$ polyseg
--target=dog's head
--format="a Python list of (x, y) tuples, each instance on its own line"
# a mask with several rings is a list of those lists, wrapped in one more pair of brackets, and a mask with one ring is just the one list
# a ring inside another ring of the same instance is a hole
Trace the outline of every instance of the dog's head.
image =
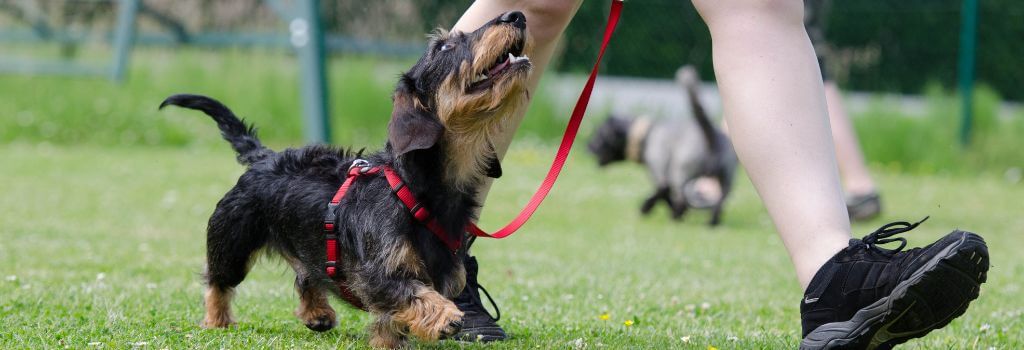
[(443, 140), (448, 143), (448, 155), (456, 168), (471, 168), (456, 171), (483, 171), (493, 154), (489, 139), (509, 118), (514, 110), (527, 98), (526, 81), (532, 65), (524, 53), (527, 49), (526, 18), (521, 12), (509, 12), (497, 17), (471, 33), (438, 31), (432, 38), (425, 53), (413, 67), (401, 76), (393, 96), (394, 108), (388, 128), (388, 138), (391, 150), (396, 157), (414, 150), (431, 148)]
[(604, 166), (616, 161), (621, 161), (626, 159), (626, 151), (630, 127), (634, 119), (618, 116), (613, 116), (608, 117), (598, 128), (588, 143), (588, 150), (596, 156), (600, 166)]

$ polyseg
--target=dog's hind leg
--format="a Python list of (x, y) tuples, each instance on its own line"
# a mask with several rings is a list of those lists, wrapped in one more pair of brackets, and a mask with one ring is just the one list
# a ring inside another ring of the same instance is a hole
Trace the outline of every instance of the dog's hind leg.
[(648, 215), (658, 201), (663, 199), (668, 201), (668, 195), (669, 191), (668, 187), (659, 187), (653, 194), (644, 201), (641, 207), (641, 214)]
[(670, 193), (666, 198), (672, 210), (671, 218), (678, 221), (682, 219), (683, 215), (688, 211), (689, 205), (687, 201), (683, 189), (681, 187), (670, 189)]
[(328, 292), (322, 282), (312, 277), (305, 268), (305, 265), (293, 258), (287, 258), (290, 264), (296, 272), (295, 287), (300, 297), (300, 302), (295, 314), (304, 324), (308, 328), (314, 331), (323, 332), (331, 329), (335, 327), (337, 323), (335, 310), (330, 306), (328, 298)]
[(207, 284), (205, 296), (205, 315), (201, 325), (205, 328), (216, 328), (227, 327), (234, 323), (230, 305), (235, 288), (246, 276), (253, 260), (254, 253), (265, 244), (267, 236), (265, 226), (260, 224), (255, 205), (251, 202), (251, 198), (236, 187), (229, 192), (219, 203), (209, 221), (207, 241), (207, 270), (205, 275)]
[(726, 199), (731, 191), (732, 179), (732, 173), (726, 169), (724, 169), (717, 172), (716, 176), (720, 187), (720, 196), (712, 209), (712, 213), (709, 225), (714, 227), (720, 224), (721, 220), (722, 210)]

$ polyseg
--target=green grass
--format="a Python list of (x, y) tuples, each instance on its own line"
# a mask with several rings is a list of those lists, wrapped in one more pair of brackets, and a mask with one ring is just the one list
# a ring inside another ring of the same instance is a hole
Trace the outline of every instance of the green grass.
[[(309, 331), (291, 314), (297, 304), (290, 270), (277, 259), (262, 259), (239, 289), (235, 305), (240, 326), (227, 330), (203, 330), (196, 326), (202, 315), (200, 272), (203, 264), (205, 222), (215, 203), (242, 171), (227, 146), (186, 148), (82, 146), (18, 143), (0, 146), (0, 278), (0, 348), (365, 348), (368, 315), (338, 305), (340, 327), (322, 334)], [(682, 223), (670, 222), (664, 209), (645, 219), (636, 210), (647, 190), (645, 176), (636, 166), (621, 166), (598, 172), (591, 158), (575, 153), (561, 180), (533, 220), (518, 234), (506, 240), (482, 240), (473, 248), (481, 260), (481, 279), (502, 306), (503, 322), (513, 339), (483, 348), (592, 348), (793, 349), (798, 342), (800, 293), (791, 265), (747, 179), (740, 177), (722, 228), (706, 229), (707, 213), (695, 212)], [(1024, 269), (1021, 205), (1024, 189), (991, 175), (972, 178), (923, 175), (910, 176), (878, 171), (886, 207), (885, 218), (854, 228), (859, 236), (888, 221), (932, 216), (929, 222), (905, 235), (914, 244), (925, 244), (956, 227), (983, 233), (990, 245), (993, 266), (981, 296), (964, 317), (906, 348), (1024, 348), (1024, 303), (1020, 298)], [(520, 141), (505, 160), (506, 177), (497, 183), (484, 214), (483, 228), (493, 229), (511, 218), (537, 186), (554, 148)], [(443, 341), (438, 347), (478, 347)], [(195, 129), (210, 129), (203, 119)]]

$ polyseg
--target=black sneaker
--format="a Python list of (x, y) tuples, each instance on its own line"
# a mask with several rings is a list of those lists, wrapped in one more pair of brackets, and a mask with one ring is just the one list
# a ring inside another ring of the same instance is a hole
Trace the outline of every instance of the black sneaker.
[[(956, 230), (928, 246), (901, 251), (906, 245), (905, 238), (890, 236), (911, 230), (923, 221), (915, 223), (901, 222), (887, 224), (860, 240), (852, 239), (849, 245), (822, 266), (810, 283), (801, 304), (801, 314), (804, 338), (799, 349), (887, 349), (911, 339), (921, 337), (935, 329), (941, 328), (966, 311), (970, 302), (978, 297), (980, 284), (986, 281), (989, 259), (986, 244), (981, 237), (973, 233)], [(894, 250), (882, 249), (878, 245), (898, 241), (902, 243)]]
[[(464, 312), (462, 330), (452, 337), (457, 340), (473, 342), (487, 342), (505, 340), (507, 336), (503, 329), (496, 323), (500, 318), (500, 311), (487, 291), (477, 281), (478, 264), (475, 257), (469, 256), (464, 260), (466, 271), (466, 285), (463, 291), (453, 300), (459, 309)], [(492, 317), (482, 304), (480, 296), (480, 290), (487, 297), (498, 316)]]
[(848, 197), (846, 201), (849, 217), (853, 221), (868, 221), (878, 216), (881, 211), (880, 195), (876, 192), (871, 192), (871, 193)]

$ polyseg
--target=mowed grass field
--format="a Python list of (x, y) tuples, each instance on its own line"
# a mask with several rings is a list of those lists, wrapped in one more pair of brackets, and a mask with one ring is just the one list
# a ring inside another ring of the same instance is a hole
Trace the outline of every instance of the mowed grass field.
[[(70, 348), (74, 349), (291, 348), (313, 349), (366, 348), (369, 315), (334, 302), (341, 325), (325, 334), (308, 331), (292, 314), (297, 304), (290, 269), (278, 259), (261, 259), (240, 287), (234, 306), (239, 325), (228, 330), (203, 330), (197, 326), (202, 316), (200, 271), (204, 268), (205, 223), (215, 204), (242, 171), (226, 144), (219, 147), (87, 146), (14, 143), (0, 146), (0, 349)], [(504, 240), (481, 240), (473, 247), (483, 266), (480, 278), (501, 307), (503, 324), (512, 340), (484, 346), (451, 342), (416, 345), (421, 348), (573, 348), (794, 349), (799, 342), (799, 289), (783, 247), (747, 178), (740, 176), (721, 228), (708, 229), (706, 212), (692, 212), (683, 223), (670, 221), (663, 207), (647, 218), (638, 215), (638, 205), (649, 190), (646, 175), (636, 166), (624, 165), (598, 170), (593, 160), (578, 147), (554, 191), (531, 222), (516, 235)], [(890, 221), (932, 218), (916, 230), (903, 234), (914, 245), (926, 244), (957, 227), (983, 234), (989, 243), (993, 266), (987, 283), (967, 314), (923, 340), (910, 342), (905, 348), (936, 349), (1018, 349), (1024, 347), (1024, 254), (1023, 187), (995, 176), (949, 177), (878, 172), (886, 211), (883, 218), (853, 227), (859, 237)], [(482, 227), (493, 230), (513, 216), (537, 186), (553, 154), (554, 146), (518, 141), (504, 163), (505, 177), (496, 183), (484, 212)]]

